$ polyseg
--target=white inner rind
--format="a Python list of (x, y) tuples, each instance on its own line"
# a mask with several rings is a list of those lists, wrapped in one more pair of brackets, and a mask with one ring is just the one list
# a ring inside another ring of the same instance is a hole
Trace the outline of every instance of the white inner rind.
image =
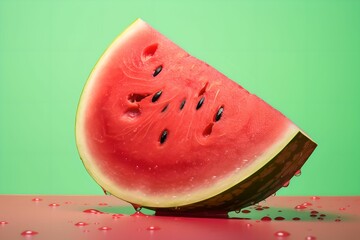
[[(174, 207), (191, 204), (197, 202), (210, 198), (223, 192), (241, 182), (253, 174), (259, 169), (273, 159), (295, 136), (300, 130), (296, 125), (289, 124), (288, 129), (280, 136), (274, 142), (262, 155), (258, 156), (247, 168), (236, 171), (235, 170), (227, 176), (220, 179), (213, 185), (208, 187), (200, 187), (189, 193), (175, 196), (171, 195), (150, 195), (135, 189), (130, 189), (119, 187), (116, 182), (112, 182), (112, 180), (107, 177), (106, 173), (102, 173), (100, 168), (96, 164), (97, 160), (93, 158), (87, 145), (86, 140), (86, 133), (84, 127), (84, 123), (87, 109), (85, 104), (91, 97), (92, 90), (95, 86), (97, 76), (108, 59), (110, 51), (106, 51), (100, 59), (90, 76), (84, 88), (78, 108), (76, 122), (76, 139), (78, 150), (84, 165), (87, 170), (97, 183), (113, 195), (126, 201), (138, 204), (142, 206), (155, 207)], [(139, 18), (113, 42), (109, 48), (119, 48), (125, 42), (144, 27), (146, 27), (146, 23)]]

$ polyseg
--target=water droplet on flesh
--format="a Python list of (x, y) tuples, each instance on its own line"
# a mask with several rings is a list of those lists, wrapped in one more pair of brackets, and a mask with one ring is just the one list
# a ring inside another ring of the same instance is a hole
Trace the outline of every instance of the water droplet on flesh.
[(26, 230), (22, 232), (21, 235), (24, 236), (32, 236), (38, 234), (38, 232), (30, 230)]
[(37, 197), (35, 198), (33, 198), (32, 201), (37, 202), (42, 201), (42, 199)]
[(312, 196), (311, 199), (314, 200), (319, 200), (321, 198), (317, 196)]
[(80, 227), (88, 225), (88, 223), (82, 222), (78, 222), (73, 225)]
[(102, 202), (97, 205), (104, 206), (109, 205), (107, 203), (103, 202)]
[(5, 225), (9, 223), (6, 221), (0, 221), (0, 225)]
[(277, 233), (276, 231), (274, 235), (277, 237), (287, 237), (291, 234), (285, 231), (277, 231)]
[(338, 209), (342, 211), (346, 210), (346, 208), (345, 207), (341, 207), (341, 208)]
[(318, 239), (314, 236), (308, 236), (304, 239), (307, 240), (315, 240)]

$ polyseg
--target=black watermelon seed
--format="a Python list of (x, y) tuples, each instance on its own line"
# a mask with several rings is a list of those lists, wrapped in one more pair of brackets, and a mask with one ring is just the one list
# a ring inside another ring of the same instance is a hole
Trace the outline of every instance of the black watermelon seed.
[(180, 107), (180, 109), (181, 111), (184, 107), (186, 102), (186, 99), (185, 99), (181, 102)]
[(162, 144), (166, 141), (168, 133), (168, 130), (166, 129), (164, 129), (160, 136), (160, 140), (159, 138), (160, 144)]
[(165, 112), (167, 110), (168, 106), (168, 103), (162, 110), (161, 112)]
[(156, 77), (162, 70), (162, 65), (159, 66), (154, 70), (153, 77)]
[(156, 102), (160, 97), (162, 93), (162, 90), (158, 91), (157, 94), (156, 92), (152, 98), (152, 102)]
[(219, 121), (221, 119), (224, 109), (224, 108), (222, 105), (218, 110), (215, 116), (214, 117), (214, 121)]
[(196, 107), (196, 111), (197, 110), (203, 105), (205, 99), (204, 95), (199, 101)]

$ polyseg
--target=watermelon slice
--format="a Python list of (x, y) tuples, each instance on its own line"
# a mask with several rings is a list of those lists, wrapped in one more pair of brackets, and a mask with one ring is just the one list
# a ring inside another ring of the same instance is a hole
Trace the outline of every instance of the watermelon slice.
[(205, 211), (209, 210), (229, 211), (241, 208), (260, 201), (274, 193), (299, 170), (316, 147), (315, 143), (285, 116), (258, 97), (252, 94), (204, 62), (190, 55), (139, 18), (123, 33), (117, 38), (100, 59), (90, 76), (83, 90), (78, 108), (76, 122), (76, 137), (79, 154), (87, 171), (103, 189), (115, 196), (131, 203), (153, 209), (166, 209), (170, 211)]

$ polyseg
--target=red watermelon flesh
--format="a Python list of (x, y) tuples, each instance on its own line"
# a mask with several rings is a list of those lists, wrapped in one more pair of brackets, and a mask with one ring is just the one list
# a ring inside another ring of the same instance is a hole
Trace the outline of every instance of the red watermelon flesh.
[[(306, 144), (313, 143), (308, 151), (309, 146), (297, 148), (295, 153), (287, 150), (288, 156), (303, 153), (301, 160), (292, 160), (298, 169), (306, 160), (316, 145), (296, 126), (285, 116), (262, 100), (225, 76), (204, 62), (192, 56), (143, 21), (139, 19), (117, 38), (100, 59), (85, 85), (78, 108), (76, 124), (76, 133), (78, 149), (83, 162), (90, 175), (105, 189), (113, 195), (132, 203), (152, 208), (176, 208), (190, 206), (204, 207), (207, 203), (197, 204), (219, 196), (261, 173), (261, 169), (270, 164), (301, 132), (306, 138)], [(281, 167), (271, 175), (278, 176), (276, 190), (280, 187), (281, 181), (290, 180), (282, 178)], [(238, 208), (238, 204), (229, 204), (225, 209)], [(247, 198), (237, 194), (236, 198)]]

